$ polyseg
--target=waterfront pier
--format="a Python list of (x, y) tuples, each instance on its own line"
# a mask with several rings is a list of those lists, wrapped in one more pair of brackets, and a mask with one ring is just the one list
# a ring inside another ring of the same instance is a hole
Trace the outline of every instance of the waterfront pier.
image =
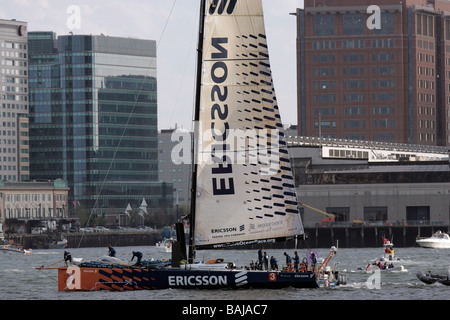
[(416, 246), (416, 240), (418, 236), (423, 237), (428, 237), (438, 230), (445, 232), (450, 232), (450, 225), (422, 225), (400, 226), (356, 226), (346, 226), (305, 228), (305, 232), (308, 245), (313, 248), (326, 248), (338, 243), (340, 248), (353, 248), (376, 247), (382, 247), (383, 244), (382, 239), (384, 237), (393, 241), (396, 247), (412, 247)]

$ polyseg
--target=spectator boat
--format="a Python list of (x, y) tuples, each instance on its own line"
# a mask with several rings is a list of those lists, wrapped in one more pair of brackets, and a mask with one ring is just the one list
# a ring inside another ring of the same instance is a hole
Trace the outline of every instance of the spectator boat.
[(431, 274), (431, 272), (425, 273), (420, 272), (416, 275), (419, 280), (427, 284), (431, 284), (438, 283), (448, 286), (450, 286), (450, 268), (446, 276), (443, 276)]
[(449, 249), (450, 247), (450, 236), (446, 233), (443, 232), (439, 230), (439, 231), (435, 232), (431, 237), (425, 238), (420, 238), (416, 240), (416, 243), (422, 247), (426, 248), (445, 249)]

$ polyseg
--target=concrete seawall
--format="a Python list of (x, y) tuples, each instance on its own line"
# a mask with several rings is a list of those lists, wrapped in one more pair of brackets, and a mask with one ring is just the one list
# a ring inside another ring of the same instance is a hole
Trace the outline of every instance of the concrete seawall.
[(106, 247), (109, 243), (113, 246), (119, 247), (126, 246), (153, 246), (163, 238), (160, 234), (151, 233), (124, 233), (80, 234), (76, 234), (74, 233), (65, 235), (66, 239), (68, 240), (68, 244), (67, 248), (88, 247)]
[(450, 231), (450, 226), (445, 225), (437, 226), (423, 226), (418, 225), (414, 226), (388, 226), (366, 227), (362, 226), (352, 227), (331, 227), (305, 228), (305, 233), (307, 236), (308, 245), (313, 248), (326, 248), (336, 244), (338, 240), (339, 248), (383, 247), (382, 238), (384, 237), (393, 241), (395, 247), (412, 247), (417, 246), (416, 241), (417, 236), (424, 237), (429, 237), (435, 232), (439, 230), (446, 232)]
[[(64, 234), (64, 238), (68, 239), (67, 248), (105, 247), (109, 244), (116, 247), (127, 246), (152, 246), (162, 239), (162, 235), (159, 233), (146, 233), (142, 232), (130, 233), (116, 232), (118, 233), (110, 232), (105, 233), (70, 233)], [(29, 234), (25, 235), (16, 236), (9, 238), (16, 243), (20, 243), (26, 248), (40, 249), (48, 247), (48, 237), (45, 235), (32, 235)]]
[[(338, 243), (340, 248), (349, 248), (382, 247), (382, 238), (384, 237), (393, 240), (395, 247), (412, 247), (417, 246), (415, 241), (417, 236), (424, 237), (428, 237), (438, 230), (445, 232), (449, 232), (450, 226), (445, 225), (435, 226), (380, 226), (327, 227), (305, 228), (306, 241), (298, 241), (297, 248), (327, 248)], [(147, 233), (139, 232), (135, 233), (109, 232), (107, 233), (69, 233), (63, 235), (68, 241), (67, 248), (90, 247), (105, 247), (109, 244), (117, 247), (124, 246), (152, 246), (162, 239), (161, 233)], [(24, 235), (11, 238), (14, 242), (23, 244), (25, 248), (42, 248), (44, 243), (48, 242), (46, 235)], [(293, 240), (286, 243), (265, 244), (264, 247), (271, 248), (292, 248), (295, 244)], [(261, 245), (254, 245), (246, 248), (259, 248)]]

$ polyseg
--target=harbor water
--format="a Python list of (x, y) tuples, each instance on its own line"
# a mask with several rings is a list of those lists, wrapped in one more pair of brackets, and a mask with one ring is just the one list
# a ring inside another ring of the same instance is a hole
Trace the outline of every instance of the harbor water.
[[(35, 250), (29, 255), (0, 252), (0, 300), (127, 300), (233, 300), (387, 300), (450, 300), (450, 287), (439, 284), (427, 285), (419, 281), (416, 276), (417, 272), (431, 271), (435, 274), (445, 275), (450, 265), (450, 249), (428, 249), (416, 247), (413, 248), (397, 248), (395, 253), (406, 270), (399, 272), (382, 272), (368, 273), (363, 271), (369, 261), (382, 256), (383, 248), (340, 249), (332, 261), (339, 262), (338, 269), (347, 273), (347, 284), (333, 289), (302, 289), (288, 288), (277, 290), (258, 289), (242, 290), (192, 290), (172, 289), (153, 291), (111, 292), (106, 291), (94, 292), (57, 292), (57, 270), (35, 270), (36, 267), (52, 265), (62, 259), (64, 249)], [(223, 250), (219, 251), (201, 251), (197, 253), (197, 259), (205, 259), (222, 258), (226, 261), (234, 261), (237, 267), (249, 265), (252, 260), (256, 261), (257, 255), (256, 250)], [(163, 248), (154, 246), (140, 247), (116, 247), (117, 257), (127, 260), (131, 259), (133, 250), (141, 251), (146, 259), (153, 258), (157, 259), (170, 258), (170, 253), (163, 252)], [(107, 254), (107, 248), (80, 248), (69, 250), (73, 257), (81, 258), (85, 261), (97, 259)], [(269, 255), (277, 258), (279, 265), (284, 264), (284, 251), (293, 254), (294, 249), (267, 250)], [(324, 249), (310, 249), (319, 253), (319, 258), (325, 258), (330, 250)], [(306, 256), (306, 250), (298, 250), (300, 257)]]

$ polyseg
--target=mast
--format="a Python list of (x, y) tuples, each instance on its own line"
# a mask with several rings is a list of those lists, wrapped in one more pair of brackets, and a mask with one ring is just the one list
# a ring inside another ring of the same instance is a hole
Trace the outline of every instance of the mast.
[(191, 203), (189, 219), (190, 225), (190, 235), (188, 259), (188, 263), (193, 263), (195, 256), (195, 243), (194, 239), (195, 235), (195, 217), (197, 178), (197, 161), (196, 152), (198, 149), (198, 126), (200, 115), (201, 87), (203, 52), (204, 32), (205, 16), (205, 4), (207, 0), (200, 0), (199, 27), (199, 32), (197, 52), (197, 70), (195, 99), (194, 114), (194, 128), (192, 158), (192, 167), (191, 190)]

